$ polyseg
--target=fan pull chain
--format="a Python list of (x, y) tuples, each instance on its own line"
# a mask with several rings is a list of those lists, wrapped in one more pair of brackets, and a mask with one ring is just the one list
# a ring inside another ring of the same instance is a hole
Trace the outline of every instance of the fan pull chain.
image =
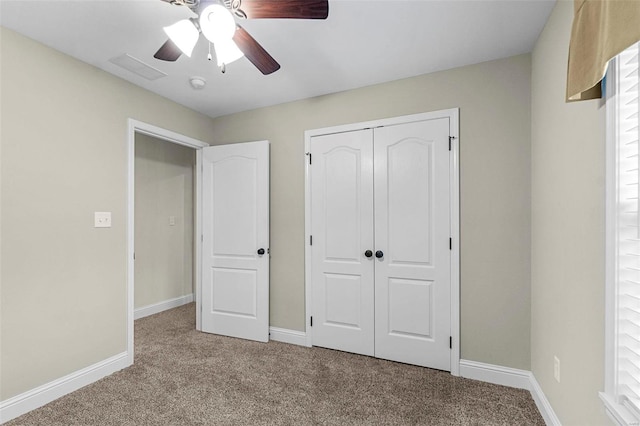
[[(212, 42), (209, 42), (208, 45), (208, 54), (207, 58), (210, 62), (212, 60), (211, 47)], [(226, 71), (226, 64), (223, 63), (220, 67), (221, 72), (224, 74)]]

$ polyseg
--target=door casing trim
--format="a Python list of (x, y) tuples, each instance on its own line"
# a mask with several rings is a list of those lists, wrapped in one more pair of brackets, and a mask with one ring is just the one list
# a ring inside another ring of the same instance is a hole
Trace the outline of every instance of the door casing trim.
[(459, 132), (459, 108), (443, 110), (402, 116), (310, 130), (305, 131), (305, 153), (303, 157), (305, 174), (305, 324), (306, 346), (312, 347), (312, 330), (310, 319), (313, 313), (312, 308), (311, 265), (311, 251), (309, 243), (311, 232), (311, 191), (310, 168), (307, 154), (310, 150), (311, 137), (317, 136), (354, 131), (442, 118), (449, 118), (451, 143), (450, 160), (450, 234), (452, 239), (451, 262), (451, 335), (452, 339), (451, 358), (451, 375), (460, 376), (460, 227), (459, 148), (460, 139)]

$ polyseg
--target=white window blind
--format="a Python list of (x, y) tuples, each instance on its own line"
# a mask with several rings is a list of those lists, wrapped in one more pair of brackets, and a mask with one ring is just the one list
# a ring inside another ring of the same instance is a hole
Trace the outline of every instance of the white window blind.
[(615, 385), (618, 402), (635, 412), (640, 414), (640, 213), (640, 155), (639, 130), (640, 114), (639, 109), (640, 79), (638, 70), (640, 47), (639, 43), (622, 52), (617, 58), (615, 76), (612, 80), (615, 92), (615, 128), (617, 153), (616, 170), (617, 203), (616, 256), (616, 271), (615, 368)]

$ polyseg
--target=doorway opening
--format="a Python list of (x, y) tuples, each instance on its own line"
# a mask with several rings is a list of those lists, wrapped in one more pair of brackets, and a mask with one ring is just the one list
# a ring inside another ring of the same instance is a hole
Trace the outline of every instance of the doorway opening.
[[(129, 119), (128, 144), (127, 256), (127, 348), (129, 363), (133, 365), (134, 320), (194, 301), (199, 305), (201, 240), (195, 236), (201, 235), (200, 189), (201, 177), (201, 149), (209, 145), (201, 141), (145, 123)], [(200, 311), (196, 308), (196, 329), (200, 330)]]
[(135, 261), (134, 316), (135, 320), (194, 301), (194, 204), (195, 152), (193, 148), (171, 143), (145, 134), (135, 133), (135, 200), (134, 229)]

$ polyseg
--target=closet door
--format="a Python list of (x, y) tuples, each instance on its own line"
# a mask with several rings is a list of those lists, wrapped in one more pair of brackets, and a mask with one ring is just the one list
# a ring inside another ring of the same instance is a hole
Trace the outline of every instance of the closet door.
[(313, 345), (373, 356), (374, 352), (374, 295), (373, 218), (373, 172), (372, 129), (319, 136), (311, 138), (312, 164), (310, 168), (311, 189), (312, 243), (312, 292), (313, 314), (312, 335)]
[(378, 128), (374, 132), (375, 215), (375, 357), (450, 371), (450, 255), (449, 150), (449, 118), (441, 118), (432, 120)]

